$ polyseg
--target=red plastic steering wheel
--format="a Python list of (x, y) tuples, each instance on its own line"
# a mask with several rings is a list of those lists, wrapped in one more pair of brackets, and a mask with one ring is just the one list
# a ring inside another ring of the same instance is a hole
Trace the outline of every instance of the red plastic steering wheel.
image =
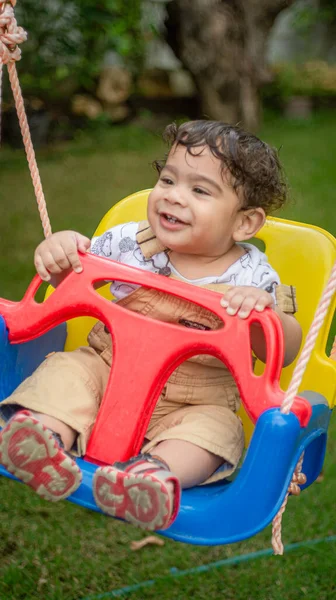
[[(234, 376), (246, 411), (254, 423), (265, 409), (278, 407), (282, 404), (284, 393), (278, 385), (283, 360), (284, 346), (281, 322), (274, 311), (266, 309), (261, 313), (253, 311), (247, 319), (229, 316), (219, 303), (219, 293), (210, 291), (89, 254), (81, 255), (83, 270), (82, 274), (71, 272), (43, 304), (37, 303), (34, 298), (41, 283), (39, 276), (34, 277), (23, 299), (19, 303), (0, 299), (0, 313), (4, 318), (9, 331), (9, 338), (12, 343), (27, 342), (66, 320), (81, 316), (93, 316), (104, 322), (111, 332), (113, 347), (113, 363), (108, 384), (87, 450), (87, 459), (99, 463), (112, 463), (118, 460), (125, 460), (139, 452), (150, 418), (161, 391), (169, 376), (179, 364), (194, 355), (211, 354), (223, 361)], [(174, 295), (197, 304), (217, 315), (223, 321), (223, 327), (213, 331), (196, 330), (154, 320), (128, 310), (100, 296), (94, 288), (93, 283), (106, 280), (116, 280), (134, 283)], [(253, 374), (250, 341), (250, 327), (253, 322), (259, 323), (265, 335), (267, 350), (267, 359), (263, 374), (259, 376)], [(302, 426), (306, 426), (311, 416), (311, 407), (307, 401), (297, 397), (292, 408)]]

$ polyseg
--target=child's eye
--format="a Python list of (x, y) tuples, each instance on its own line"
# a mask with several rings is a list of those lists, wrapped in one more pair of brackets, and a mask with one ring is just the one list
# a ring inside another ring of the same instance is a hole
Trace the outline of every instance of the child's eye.
[(197, 187), (195, 187), (194, 190), (197, 194), (208, 195), (210, 194), (205, 190), (201, 188)]
[(168, 185), (172, 185), (173, 183), (173, 182), (169, 177), (165, 176), (162, 176), (161, 175), (160, 180)]

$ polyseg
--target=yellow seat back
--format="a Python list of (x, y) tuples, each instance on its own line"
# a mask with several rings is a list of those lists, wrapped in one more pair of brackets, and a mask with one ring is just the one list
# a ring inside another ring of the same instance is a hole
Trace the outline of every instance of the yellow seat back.
[[(296, 316), (302, 327), (305, 337), (313, 318), (318, 302), (325, 286), (336, 258), (336, 239), (327, 232), (317, 227), (277, 218), (267, 218), (266, 223), (257, 237), (263, 241), (269, 261), (279, 274), (282, 283), (296, 286), (299, 311)], [(336, 300), (335, 295), (318, 337), (314, 350), (303, 379), (300, 390), (311, 390), (322, 394), (328, 401), (331, 408), (335, 405), (336, 397), (336, 362), (327, 357), (325, 351), (328, 335), (335, 310)], [(146, 219), (146, 209), (149, 190), (144, 190), (131, 195), (122, 200), (110, 209), (101, 221), (94, 235), (100, 235), (113, 226), (130, 221), (138, 221)], [(66, 351), (87, 343), (86, 337), (95, 320), (85, 317), (68, 322), (68, 335)], [(286, 389), (290, 381), (295, 363), (282, 370), (281, 386)], [(105, 286), (102, 292), (106, 297), (110, 297), (109, 286)]]

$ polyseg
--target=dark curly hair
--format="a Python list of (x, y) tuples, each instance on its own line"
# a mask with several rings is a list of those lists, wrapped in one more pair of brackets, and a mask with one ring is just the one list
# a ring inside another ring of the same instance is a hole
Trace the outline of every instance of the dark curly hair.
[[(172, 147), (178, 145), (185, 146), (187, 152), (196, 156), (198, 147), (202, 153), (202, 147), (207, 146), (215, 157), (221, 161), (222, 172), (231, 174), (229, 182), (240, 198), (244, 209), (256, 207), (262, 207), (267, 214), (283, 206), (287, 198), (287, 183), (279, 159), (277, 151), (255, 136), (238, 127), (217, 121), (198, 120), (183, 123), (179, 127), (174, 123), (167, 126), (162, 136), (169, 146), (169, 153)], [(152, 163), (160, 174), (168, 155), (165, 160)]]

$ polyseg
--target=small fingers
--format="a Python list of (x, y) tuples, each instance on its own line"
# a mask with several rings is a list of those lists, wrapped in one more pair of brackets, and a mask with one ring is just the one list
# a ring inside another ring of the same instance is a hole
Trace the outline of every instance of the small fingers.
[(68, 269), (71, 265), (69, 259), (62, 246), (58, 246), (53, 248), (46, 256), (44, 261), (47, 268), (50, 273), (59, 273), (63, 271)]
[(226, 308), (227, 307), (229, 306), (231, 300), (237, 291), (237, 288), (233, 287), (231, 287), (226, 291), (224, 295), (221, 299), (221, 305)]
[(35, 259), (34, 261), (36, 269), (41, 278), (45, 281), (50, 281), (50, 274), (58, 274), (65, 270), (70, 266), (69, 262), (63, 252), (64, 251), (54, 250), (52, 251), (45, 249), (43, 253), (35, 255)]
[(265, 293), (265, 294), (259, 297), (257, 301), (255, 306), (255, 310), (261, 312), (268, 306), (274, 305), (273, 304), (273, 299), (270, 295), (270, 294)]
[(49, 273), (43, 262), (42, 258), (39, 254), (35, 253), (34, 260), (34, 264), (37, 272), (40, 277), (43, 281), (50, 281), (51, 278)]
[(76, 273), (82, 272), (83, 268), (78, 251), (86, 253), (90, 247), (91, 243), (90, 239), (83, 235), (73, 231), (73, 237), (67, 239), (63, 242), (62, 246), (65, 253), (69, 262), (69, 264)]
[(256, 304), (257, 300), (255, 297), (249, 296), (243, 300), (243, 301), (238, 312), (238, 316), (243, 319), (247, 318), (250, 314), (252, 310), (256, 308)]
[(224, 296), (221, 300), (221, 305), (225, 307), (228, 315), (238, 315), (239, 317), (244, 319), (248, 317), (253, 309), (254, 309), (260, 312), (264, 310), (267, 306), (271, 306), (273, 303), (273, 299), (271, 295), (263, 290), (247, 286), (232, 288), (226, 292)]
[(67, 251), (66, 255), (68, 263), (68, 267), (70, 267), (77, 273), (78, 273), (82, 272), (83, 268), (77, 251), (77, 248), (74, 248)]
[(242, 305), (245, 299), (244, 295), (238, 291), (234, 292), (236, 293), (230, 295), (230, 296), (227, 300), (227, 304), (226, 311), (229, 315), (233, 315), (237, 314), (238, 311)]
[(78, 249), (85, 251), (90, 245), (90, 240), (84, 236), (71, 231), (57, 232), (45, 240), (37, 247), (34, 257), (34, 262), (37, 272), (44, 281), (50, 281), (50, 275), (57, 275), (72, 268), (77, 273), (82, 272), (82, 265), (78, 253)]
[(76, 233), (76, 239), (77, 247), (80, 252), (85, 253), (90, 249), (91, 244), (91, 240), (85, 236), (84, 236), (81, 234)]

